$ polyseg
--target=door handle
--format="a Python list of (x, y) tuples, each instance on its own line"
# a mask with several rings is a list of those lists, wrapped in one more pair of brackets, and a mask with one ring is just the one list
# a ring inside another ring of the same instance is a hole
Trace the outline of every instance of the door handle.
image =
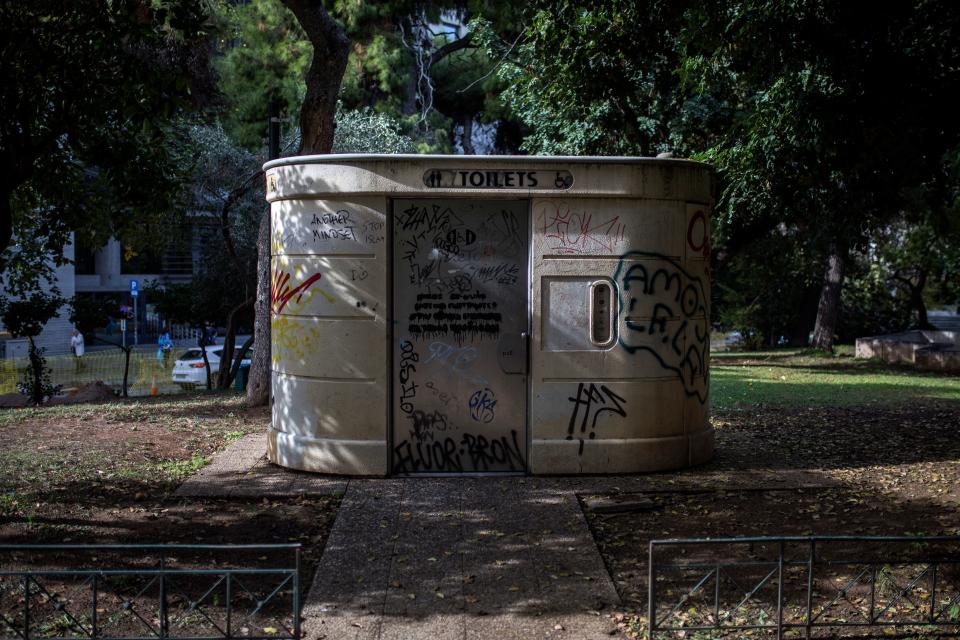
[(501, 369), (504, 373), (526, 375), (527, 371), (527, 354), (528, 336), (527, 332), (522, 332), (518, 334), (511, 333), (503, 335), (499, 338), (498, 345), (498, 362)]

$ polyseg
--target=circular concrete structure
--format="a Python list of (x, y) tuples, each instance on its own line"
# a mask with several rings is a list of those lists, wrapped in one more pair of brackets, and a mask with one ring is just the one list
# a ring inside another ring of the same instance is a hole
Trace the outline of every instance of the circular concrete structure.
[(627, 473), (677, 469), (709, 460), (713, 453), (713, 432), (708, 419), (709, 281), (709, 223), (713, 196), (711, 167), (686, 160), (636, 158), (330, 155), (288, 158), (266, 163), (267, 199), (271, 203), (273, 408), (268, 457), (278, 465), (310, 471), (352, 475), (508, 473), (565, 474)]

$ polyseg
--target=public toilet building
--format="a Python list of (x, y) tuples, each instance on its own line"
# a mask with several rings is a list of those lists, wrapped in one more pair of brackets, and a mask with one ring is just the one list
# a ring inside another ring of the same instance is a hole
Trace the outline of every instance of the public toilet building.
[(273, 416), (269, 437), (269, 460), (286, 467), (323, 473), (369, 475), (510, 473), (575, 474), (643, 472), (681, 468), (711, 459), (714, 437), (708, 418), (709, 282), (709, 223), (712, 200), (712, 170), (705, 164), (675, 159), (493, 156), (331, 155), (287, 158), (266, 163), (267, 200), (271, 203)]

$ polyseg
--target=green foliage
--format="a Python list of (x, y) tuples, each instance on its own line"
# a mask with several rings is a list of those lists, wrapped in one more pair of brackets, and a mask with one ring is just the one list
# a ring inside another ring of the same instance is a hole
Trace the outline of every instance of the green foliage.
[(22, 338), (20, 337), (33, 338), (38, 336), (47, 322), (57, 315), (59, 309), (64, 304), (64, 300), (57, 295), (39, 292), (35, 292), (25, 299), (13, 300), (0, 299), (0, 319), (13, 337)]
[(953, 5), (914, 0), (867, 12), (852, 3), (771, 3), (754, 0), (720, 4), (703, 3), (695, 14), (702, 28), (686, 33), (684, 71), (689, 82), (735, 109), (733, 122), (703, 156), (715, 164), (726, 184), (717, 207), (724, 237), (753, 222), (805, 221), (810, 240), (823, 246), (839, 237), (849, 248), (863, 242), (870, 232), (901, 211), (908, 202), (908, 191), (941, 176), (944, 152), (957, 146), (960, 124), (942, 91), (960, 80), (960, 51), (951, 45), (960, 33), (960, 12)]
[(49, 396), (56, 392), (59, 387), (51, 384), (49, 370), (43, 355), (44, 349), (37, 347), (34, 338), (39, 335), (45, 324), (57, 314), (64, 301), (55, 293), (45, 293), (37, 291), (25, 298), (14, 300), (0, 299), (0, 320), (13, 337), (25, 337), (29, 339), (29, 355), (30, 367), (22, 383), (18, 384), (18, 390), (31, 398), (32, 403), (39, 405)]
[(534, 153), (580, 155), (652, 155), (662, 151), (683, 151), (691, 145), (691, 123), (702, 120), (706, 98), (687, 96), (678, 74), (682, 43), (678, 37), (688, 2), (641, 1), (565, 2), (535, 2), (528, 13), (528, 26), (516, 44), (505, 41), (481, 18), (471, 23), (491, 58), (506, 60), (497, 73), (507, 88), (502, 95), (512, 113), (532, 129), (524, 142), (524, 148)]
[(415, 151), (413, 141), (401, 132), (399, 123), (385, 114), (379, 114), (368, 108), (359, 110), (347, 111), (340, 109), (336, 115), (336, 126), (333, 150), (336, 153), (384, 153), (388, 154), (411, 153)]
[(94, 330), (105, 325), (109, 317), (115, 312), (116, 303), (112, 300), (101, 297), (78, 295), (69, 301), (70, 309), (69, 320), (77, 329), (80, 333), (88, 336), (93, 334)]
[[(233, 142), (219, 125), (193, 125), (188, 128), (188, 143), (196, 150), (191, 177), (186, 193), (200, 245), (199, 267), (190, 284), (175, 284), (147, 283), (143, 289), (156, 305), (157, 311), (169, 321), (181, 323), (198, 323), (208, 319), (222, 324), (231, 311), (252, 295), (255, 281), (256, 243), (259, 221), (266, 208), (262, 198), (263, 183), (260, 168), (264, 158), (251, 153)], [(224, 227), (229, 237), (232, 255), (224, 235)], [(251, 324), (249, 313), (242, 324)]]
[(910, 313), (909, 300), (892, 289), (889, 272), (881, 262), (870, 262), (859, 255), (851, 264), (847, 277), (847, 283), (842, 294), (842, 321), (839, 341), (853, 342), (856, 338), (899, 332), (910, 326)]
[(223, 55), (215, 61), (226, 105), (222, 123), (227, 134), (242, 147), (257, 151), (264, 146), (267, 136), (268, 105), (273, 98), (281, 104), (281, 117), (295, 119), (305, 93), (304, 75), (311, 61), (313, 48), (296, 19), (278, 0), (253, 0), (247, 3), (220, 2), (217, 13)]
[(743, 346), (749, 349), (776, 346), (782, 342), (803, 343), (811, 316), (804, 317), (803, 310), (808, 307), (811, 295), (815, 301), (819, 289), (812, 265), (816, 265), (816, 258), (804, 250), (795, 230), (789, 233), (784, 230), (756, 242), (730, 258), (725, 267), (713, 276), (712, 319), (724, 330), (738, 331), (741, 335)]
[[(0, 188), (0, 232), (8, 223), (21, 242), (18, 253), (21, 259), (63, 263), (62, 250), (70, 231), (76, 231), (89, 246), (99, 246), (111, 236), (134, 237), (146, 244), (159, 223), (175, 209), (185, 162), (171, 117), (199, 106), (214, 90), (207, 68), (207, 3), (190, 0), (168, 0), (161, 2), (83, 0), (66, 4), (49, 0), (26, 3), (2, 3), (0, 10), (5, 35), (0, 46), (5, 78), (0, 85), (0, 154), (4, 179)], [(28, 256), (23, 244), (46, 252), (40, 260)], [(7, 249), (7, 238), (0, 236), (0, 250)], [(27, 238), (35, 229), (41, 231), (40, 238)]]
[[(700, 0), (624, 2), (545, 2), (535, 2), (526, 13), (527, 28), (514, 44), (479, 19), (472, 26), (491, 58), (505, 60), (498, 73), (509, 88), (502, 94), (510, 110), (531, 129), (523, 148), (546, 154), (651, 155), (665, 151), (707, 160), (718, 169), (720, 191), (714, 213), (713, 246), (721, 259), (715, 262), (717, 311), (722, 322), (768, 341), (800, 317), (812, 326), (813, 316), (797, 309), (819, 308), (808, 292), (823, 275), (828, 250), (842, 261), (869, 252), (878, 235), (907, 210), (914, 217), (960, 201), (960, 181), (957, 176), (960, 123), (947, 90), (960, 80), (960, 8), (953, 4), (911, 0), (865, 13), (859, 4), (752, 0), (717, 3)], [(891, 324), (897, 315), (878, 305), (882, 318), (869, 319), (863, 304), (878, 304), (884, 293), (880, 285), (845, 297), (855, 325)], [(936, 273), (938, 283), (951, 280), (952, 271), (935, 243), (926, 242), (926, 255), (908, 248), (910, 271)], [(848, 270), (859, 277), (869, 271), (854, 263)], [(833, 329), (824, 313), (824, 336)], [(776, 253), (758, 249), (777, 245)], [(895, 288), (888, 284), (887, 302)]]

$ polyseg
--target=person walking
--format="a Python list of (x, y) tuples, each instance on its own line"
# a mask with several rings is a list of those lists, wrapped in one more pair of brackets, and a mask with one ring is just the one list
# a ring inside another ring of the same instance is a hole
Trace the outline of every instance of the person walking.
[(216, 344), (217, 331), (210, 320), (206, 320), (203, 326), (202, 333), (203, 346), (210, 346)]
[(82, 361), (85, 351), (85, 345), (83, 336), (75, 327), (72, 332), (72, 336), (70, 341), (71, 345), (71, 350), (75, 359), (75, 372), (79, 373), (83, 367)]
[(172, 356), (172, 350), (174, 345), (170, 335), (169, 329), (165, 329), (158, 338), (158, 342), (157, 359), (162, 368), (166, 369), (169, 368), (169, 363)]

